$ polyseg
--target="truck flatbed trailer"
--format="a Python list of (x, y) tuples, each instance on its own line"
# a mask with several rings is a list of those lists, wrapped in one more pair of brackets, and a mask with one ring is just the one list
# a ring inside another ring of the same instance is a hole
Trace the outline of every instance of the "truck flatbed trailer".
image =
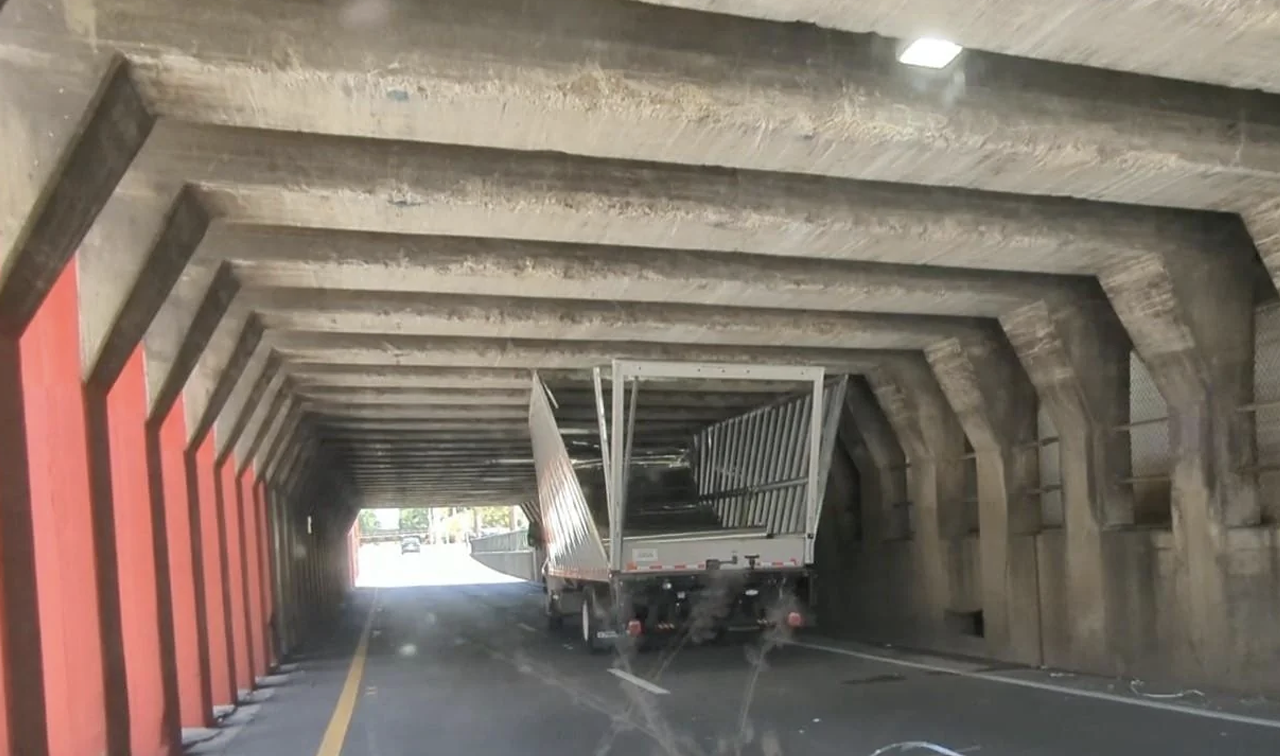
[[(571, 460), (556, 420), (553, 396), (535, 375), (530, 402), (530, 426), (538, 483), (539, 525), (530, 540), (545, 552), (546, 611), (549, 627), (560, 628), (568, 616), (579, 615), (584, 646), (592, 650), (607, 649), (617, 638), (686, 633), (694, 643), (736, 632), (813, 624), (813, 544), (847, 379), (828, 379), (821, 367), (747, 366), (615, 361), (612, 367), (612, 414), (607, 417), (602, 375), (597, 371), (595, 384), (601, 455), (598, 460)], [(794, 381), (802, 390), (693, 432), (680, 459), (648, 460), (633, 450), (637, 398), (642, 380), (684, 379)], [(630, 409), (623, 401), (630, 388)]]

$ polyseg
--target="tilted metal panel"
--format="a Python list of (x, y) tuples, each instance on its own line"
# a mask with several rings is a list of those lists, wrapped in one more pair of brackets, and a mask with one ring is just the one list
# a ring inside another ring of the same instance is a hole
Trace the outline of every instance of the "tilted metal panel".
[[(695, 438), (695, 466), (700, 498), (712, 502), (726, 528), (763, 528), (774, 534), (813, 534), (817, 520), (816, 512), (807, 512), (810, 426), (812, 414), (812, 393), (754, 410), (703, 429)], [(847, 378), (841, 377), (824, 384), (819, 456), (819, 491), (825, 490)]]
[(607, 579), (609, 574), (607, 555), (561, 435), (543, 384), (535, 375), (530, 398), (529, 424), (538, 488), (538, 501), (547, 549), (548, 573), (555, 576), (599, 580)]
[(1280, 516), (1280, 471), (1266, 469), (1280, 465), (1280, 406), (1264, 406), (1280, 401), (1280, 305), (1270, 304), (1257, 309), (1255, 319), (1254, 401), (1260, 405), (1255, 414), (1257, 454), (1257, 463), (1264, 471), (1258, 477), (1259, 497), (1260, 505), (1273, 521)]

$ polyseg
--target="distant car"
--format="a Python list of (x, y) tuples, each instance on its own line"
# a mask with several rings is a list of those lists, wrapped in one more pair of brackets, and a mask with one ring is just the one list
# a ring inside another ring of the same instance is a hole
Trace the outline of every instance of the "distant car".
[(412, 553), (420, 553), (421, 549), (421, 542), (419, 538), (415, 536), (408, 536), (401, 540), (401, 554)]

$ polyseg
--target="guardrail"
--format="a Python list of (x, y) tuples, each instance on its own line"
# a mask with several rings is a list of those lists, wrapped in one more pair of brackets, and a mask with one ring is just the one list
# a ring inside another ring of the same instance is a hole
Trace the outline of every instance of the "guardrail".
[(471, 553), (490, 553), (524, 551), (528, 551), (527, 538), (527, 529), (521, 529), (508, 532), (476, 537), (470, 541)]

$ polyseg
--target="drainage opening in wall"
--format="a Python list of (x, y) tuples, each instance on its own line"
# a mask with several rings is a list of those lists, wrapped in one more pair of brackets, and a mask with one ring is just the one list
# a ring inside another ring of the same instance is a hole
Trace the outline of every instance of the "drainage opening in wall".
[(985, 633), (983, 611), (979, 609), (974, 611), (958, 611), (946, 610), (944, 619), (947, 629), (952, 633), (982, 638)]

